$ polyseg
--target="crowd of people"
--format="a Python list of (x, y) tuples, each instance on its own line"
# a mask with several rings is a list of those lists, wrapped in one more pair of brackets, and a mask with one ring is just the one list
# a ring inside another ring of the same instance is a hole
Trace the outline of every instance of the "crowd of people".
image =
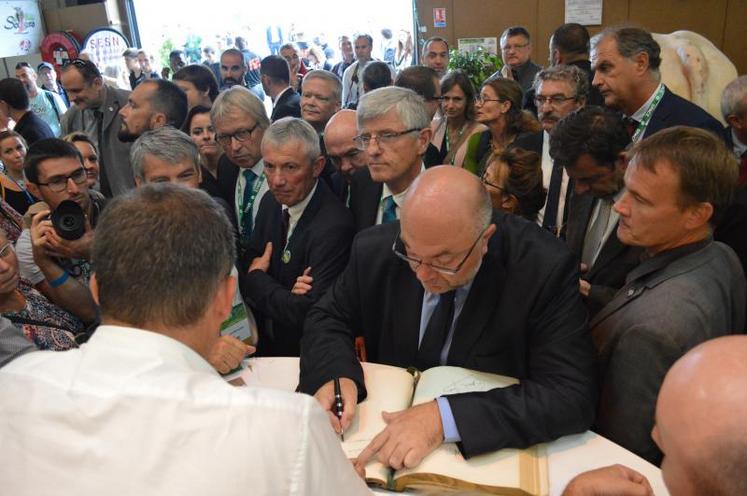
[[(464, 72), (450, 69), (448, 40), (433, 37), (422, 44), (421, 65), (410, 66), (403, 39), (386, 62), (373, 59), (371, 34), (340, 37), (341, 62), (325, 66), (322, 53), (287, 42), (260, 60), (236, 37), (236, 46), (201, 64), (186, 64), (182, 53), (172, 52), (169, 74), (156, 75), (143, 51), (126, 50), (131, 91), (111, 87), (90, 60), (74, 59), (61, 68), (59, 83), (49, 65), (18, 64), (15, 78), (0, 80), (0, 189), (0, 438), (0, 473), (13, 494), (44, 493), (59, 486), (87, 490), (116, 475), (129, 474), (113, 494), (164, 492), (239, 494), (250, 488), (260, 493), (363, 494), (367, 488), (358, 474), (372, 458), (394, 468), (413, 467), (442, 443), (454, 443), (466, 458), (505, 448), (522, 448), (590, 429), (662, 468), (667, 487), (675, 494), (742, 494), (747, 492), (747, 438), (738, 419), (747, 408), (744, 366), (745, 332), (747, 240), (747, 75), (727, 85), (721, 106), (727, 128), (701, 108), (671, 92), (660, 80), (661, 50), (648, 31), (633, 27), (609, 27), (591, 39), (583, 25), (564, 24), (549, 38), (550, 61), (544, 69), (531, 60), (532, 40), (525, 27), (510, 27), (499, 38), (505, 66), (476, 89)], [(387, 417), (387, 426), (351, 465), (332, 433), (347, 430), (366, 391), (361, 360), (416, 368), (451, 365), (516, 377), (519, 384), (486, 392), (446, 395)], [(315, 397), (235, 388), (219, 378), (250, 356), (300, 356), (299, 391)], [(566, 488), (567, 495), (652, 493), (644, 476), (618, 465), (580, 475)], [(259, 325), (256, 347), (218, 332), (230, 311), (237, 290)], [(79, 231), (73, 238), (56, 220), (71, 203), (81, 211)], [(335, 403), (335, 378), (345, 407), (340, 417), (324, 415)]]

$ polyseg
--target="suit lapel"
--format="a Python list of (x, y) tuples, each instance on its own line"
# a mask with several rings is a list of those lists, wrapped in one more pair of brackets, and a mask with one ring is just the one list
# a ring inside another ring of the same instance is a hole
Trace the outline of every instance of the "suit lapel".
[(587, 194), (585, 195), (573, 195), (570, 207), (568, 226), (566, 234), (566, 240), (569, 247), (573, 253), (580, 257), (582, 249), (587, 226), (592, 212), (593, 197)]
[(113, 88), (109, 87), (106, 91), (106, 100), (101, 109), (103, 113), (102, 122), (102, 136), (112, 123), (114, 119), (118, 114), (120, 107), (119, 102), (115, 101), (116, 94)]
[(627, 247), (621, 243), (616, 235), (618, 222), (613, 230), (608, 237), (586, 277), (589, 279), (593, 278), (598, 270), (608, 264), (608, 262), (620, 255)]
[[(424, 292), (422, 286), (406, 263), (397, 261), (391, 267), (388, 301), (387, 308), (389, 317), (384, 334), (389, 333), (393, 334), (391, 340), (394, 345), (394, 363), (401, 364), (405, 366), (414, 366), (414, 360), (417, 355), (423, 297)], [(387, 343), (382, 343), (381, 351), (385, 352)]]
[[(464, 366), (476, 349), (475, 344), (486, 329), (487, 323), (496, 307), (495, 302), (500, 301), (506, 272), (500, 261), (500, 249), (495, 252), (490, 251), (483, 257), (482, 265), (475, 278), (463, 308), (457, 321), (453, 338), (446, 364)], [(496, 233), (494, 237), (500, 234)]]
[(668, 88), (665, 87), (665, 91), (664, 95), (651, 116), (651, 119), (645, 130), (643, 138), (647, 137), (666, 127), (667, 122), (672, 110), (671, 100), (671, 93)]

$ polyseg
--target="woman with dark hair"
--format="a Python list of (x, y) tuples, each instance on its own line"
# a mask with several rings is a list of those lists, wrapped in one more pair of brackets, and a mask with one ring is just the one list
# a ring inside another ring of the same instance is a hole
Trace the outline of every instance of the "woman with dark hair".
[(0, 191), (2, 198), (6, 202), (21, 215), (25, 214), (30, 205), (38, 201), (26, 188), (23, 166), (27, 150), (26, 141), (21, 135), (13, 131), (1, 131), (0, 136), (0, 160), (4, 167), (3, 172), (0, 176)]
[(219, 92), (218, 83), (212, 71), (207, 67), (201, 64), (192, 64), (181, 68), (174, 74), (173, 79), (174, 83), (178, 86), (186, 93), (188, 101), (188, 106), (190, 109), (198, 105), (210, 107), (217, 96)]
[(439, 125), (435, 131), (432, 142), (443, 143), (446, 152), (443, 163), (462, 167), (466, 155), (468, 139), (473, 135), (487, 130), (486, 126), (478, 123), (474, 120), (475, 112), (474, 106), (475, 92), (471, 82), (465, 73), (459, 69), (445, 75), (441, 81), (441, 87), (442, 101), (441, 106), (443, 115), (445, 119), (445, 125)]
[(479, 95), (475, 98), (476, 121), (487, 126), (488, 130), (472, 136), (468, 142), (466, 155), (463, 167), (480, 176), (485, 169), (487, 159), (491, 152), (500, 153), (519, 135), (523, 133), (537, 132), (542, 129), (540, 123), (529, 113), (522, 110), (522, 101), (523, 95), (521, 87), (516, 81), (498, 77), (487, 80), (483, 85)]
[(222, 149), (215, 139), (216, 134), (210, 118), (210, 108), (199, 105), (192, 108), (189, 112), (185, 120), (182, 130), (190, 136), (192, 140), (198, 148), (201, 160), (202, 177), (200, 188), (206, 191), (212, 196), (220, 196), (220, 191), (217, 180), (218, 161), (222, 153)]
[(81, 154), (83, 159), (83, 165), (86, 172), (88, 188), (98, 191), (99, 187), (98, 178), (99, 180), (100, 167), (98, 155), (96, 148), (91, 138), (86, 134), (82, 132), (73, 132), (63, 137), (64, 141), (71, 143), (76, 147)]
[(538, 213), (544, 205), (546, 197), (546, 191), (543, 186), (542, 181), (541, 157), (537, 153), (520, 149), (514, 148), (489, 156), (486, 169), (482, 177), (482, 181), (490, 197), (494, 209), (506, 211), (523, 217), (535, 223)]
[(39, 348), (60, 351), (77, 347), (76, 336), (84, 337), (86, 329), (82, 321), (69, 312), (54, 304), (49, 300), (29, 282), (19, 276), (18, 262), (13, 245), (4, 231), (0, 228), (0, 271), (3, 275), (0, 285), (0, 313), (23, 331), (24, 335)]

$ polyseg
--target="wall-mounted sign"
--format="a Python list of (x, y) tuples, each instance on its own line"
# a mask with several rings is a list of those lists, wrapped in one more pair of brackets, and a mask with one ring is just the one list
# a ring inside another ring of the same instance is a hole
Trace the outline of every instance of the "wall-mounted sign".
[(446, 8), (433, 8), (434, 28), (446, 28)]
[(565, 0), (565, 23), (576, 23), (584, 25), (602, 25), (603, 0)]
[(36, 0), (0, 0), (0, 57), (22, 56), (38, 52), (44, 33), (41, 14)]
[(73, 34), (66, 32), (56, 32), (51, 33), (42, 40), (41, 47), (42, 60), (50, 63), (57, 67), (61, 67), (67, 61), (78, 57), (80, 52), (80, 44), (77, 38)]
[(458, 39), (458, 50), (463, 53), (474, 52), (480, 49), (497, 56), (497, 37), (487, 37), (485, 38), (462, 38)]
[(121, 66), (123, 63), (122, 53), (130, 46), (128, 41), (123, 34), (116, 30), (111, 28), (99, 28), (89, 33), (86, 37), (82, 45), (82, 50), (90, 54), (91, 59), (103, 72), (106, 67), (112, 67)]

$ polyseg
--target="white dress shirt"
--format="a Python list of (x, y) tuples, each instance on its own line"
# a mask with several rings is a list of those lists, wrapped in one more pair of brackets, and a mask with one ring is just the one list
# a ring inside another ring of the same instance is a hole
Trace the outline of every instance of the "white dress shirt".
[[(395, 206), (396, 218), (400, 219), (400, 212), (405, 200), (409, 187), (397, 194), (393, 194), (385, 182), (383, 183), (382, 192), (377, 210), (376, 225), (382, 224), (384, 209), (385, 198), (392, 196), (394, 200)], [(425, 171), (425, 167), (422, 163), (419, 175)]]
[(318, 180), (316, 181), (312, 189), (303, 200), (295, 205), (289, 207), (285, 205), (281, 205), (283, 210), (288, 210), (289, 216), (289, 226), (287, 234), (287, 240), (290, 240), (291, 237), (295, 228), (303, 214), (303, 213), (310, 202), (317, 188)]
[[(655, 88), (653, 92), (644, 104), (632, 115), (630, 117), (636, 121), (640, 123), (648, 109), (653, 103), (656, 95), (663, 85), (663, 83), (659, 83), (659, 85)], [(645, 124), (647, 125), (643, 127), (642, 131), (639, 135), (638, 142), (642, 137), (646, 130), (648, 123)]]
[(236, 387), (227, 384), (203, 358), (180, 342), (157, 333), (130, 328), (103, 325), (82, 348), (62, 352), (33, 352), (18, 358), (0, 370), (0, 476), (3, 493), (16, 496), (57, 494), (96, 495), (272, 495), (369, 494), (367, 489), (346, 458), (324, 412), (312, 397), (260, 388)]
[[(554, 163), (549, 153), (549, 133), (543, 130), (543, 142), (541, 163), (543, 182), (543, 188), (549, 193), (551, 179)], [(558, 202), (557, 215), (554, 224), (548, 224), (558, 227), (558, 233), (564, 224), (564, 212), (569, 182), (569, 177), (564, 167), (563, 169), (560, 192)], [(549, 198), (548, 194), (545, 205), (539, 210), (537, 218), (537, 224), (543, 226), (544, 214)]]
[[(264, 176), (264, 164), (262, 159), (254, 166), (249, 169), (258, 177), (255, 181), (261, 181), (261, 185), (255, 198), (252, 208), (252, 226), (256, 225), (256, 219), (261, 201), (264, 195), (269, 189), (267, 180)], [(240, 228), (241, 220), (240, 213), (242, 210), (243, 192), (246, 185), (246, 180), (243, 174), (244, 169), (240, 168), (236, 185), (235, 198), (235, 207), (237, 216), (237, 220)]]

